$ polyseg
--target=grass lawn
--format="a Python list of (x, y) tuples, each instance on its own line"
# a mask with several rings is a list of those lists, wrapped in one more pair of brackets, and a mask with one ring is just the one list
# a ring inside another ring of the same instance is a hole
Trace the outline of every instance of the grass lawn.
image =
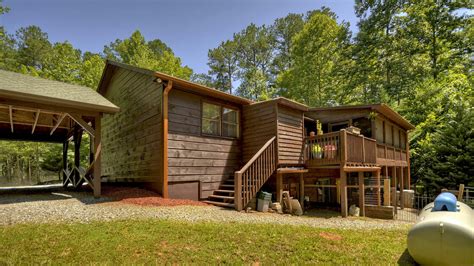
[(264, 263), (268, 264), (307, 263), (382, 264), (411, 263), (406, 251), (406, 230), (353, 230), (323, 229), (300, 226), (266, 225), (227, 223), (223, 224), (213, 223), (181, 223), (169, 221), (149, 220), (129, 221), (97, 222), (88, 224), (69, 224), (17, 225), (0, 227), (0, 264), (28, 264), (35, 263), (62, 264), (66, 263), (83, 264), (98, 263), (102, 264), (183, 263), (196, 263), (201, 264), (214, 263)]

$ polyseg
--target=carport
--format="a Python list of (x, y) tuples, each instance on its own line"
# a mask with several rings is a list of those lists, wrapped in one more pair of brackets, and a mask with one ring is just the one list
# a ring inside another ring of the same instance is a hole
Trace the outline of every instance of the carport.
[[(85, 182), (90, 185), (94, 192), (94, 196), (99, 197), (101, 192), (101, 117), (105, 114), (112, 114), (118, 112), (119, 108), (110, 102), (91, 88), (44, 79), (7, 71), (0, 70), (0, 139), (7, 140), (49, 142), (63, 144), (63, 161), (62, 178), (63, 186), (71, 185), (76, 188), (80, 187)], [(89, 160), (90, 166), (85, 168), (80, 165), (80, 149), (83, 131), (89, 134), (91, 140)], [(67, 154), (70, 141), (74, 142), (74, 165), (68, 165)]]

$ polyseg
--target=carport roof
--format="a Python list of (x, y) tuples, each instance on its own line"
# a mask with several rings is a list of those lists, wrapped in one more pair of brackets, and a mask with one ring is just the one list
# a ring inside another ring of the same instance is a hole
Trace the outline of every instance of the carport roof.
[(0, 70), (0, 99), (5, 100), (13, 100), (31, 102), (38, 104), (54, 105), (58, 107), (65, 107), (92, 112), (109, 113), (116, 113), (120, 109), (101, 95), (92, 89), (87, 87), (76, 85), (40, 78), (8, 71)]

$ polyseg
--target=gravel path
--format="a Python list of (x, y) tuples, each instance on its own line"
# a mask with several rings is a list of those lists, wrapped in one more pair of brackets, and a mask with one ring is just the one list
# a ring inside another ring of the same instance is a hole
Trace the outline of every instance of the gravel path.
[(362, 218), (351, 218), (331, 217), (327, 218), (307, 216), (298, 217), (271, 213), (245, 213), (213, 206), (189, 206), (159, 207), (139, 206), (114, 202), (107, 198), (94, 199), (90, 193), (70, 192), (47, 193), (27, 195), (17, 194), (0, 196), (0, 226), (24, 223), (73, 223), (77, 222), (86, 223), (92, 221), (103, 221), (127, 219), (166, 219), (180, 221), (197, 222), (202, 221), (254, 223), (295, 225), (302, 225), (326, 228), (375, 229), (391, 229), (406, 228), (410, 223), (399, 221)]

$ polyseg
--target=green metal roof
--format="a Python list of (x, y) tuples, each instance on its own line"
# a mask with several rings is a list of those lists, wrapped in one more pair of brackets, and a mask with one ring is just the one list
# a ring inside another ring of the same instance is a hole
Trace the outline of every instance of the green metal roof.
[(82, 110), (107, 113), (114, 113), (119, 111), (119, 108), (101, 95), (92, 89), (87, 87), (35, 77), (23, 74), (2, 70), (0, 70), (0, 98), (24, 101), (37, 103), (74, 108)]

